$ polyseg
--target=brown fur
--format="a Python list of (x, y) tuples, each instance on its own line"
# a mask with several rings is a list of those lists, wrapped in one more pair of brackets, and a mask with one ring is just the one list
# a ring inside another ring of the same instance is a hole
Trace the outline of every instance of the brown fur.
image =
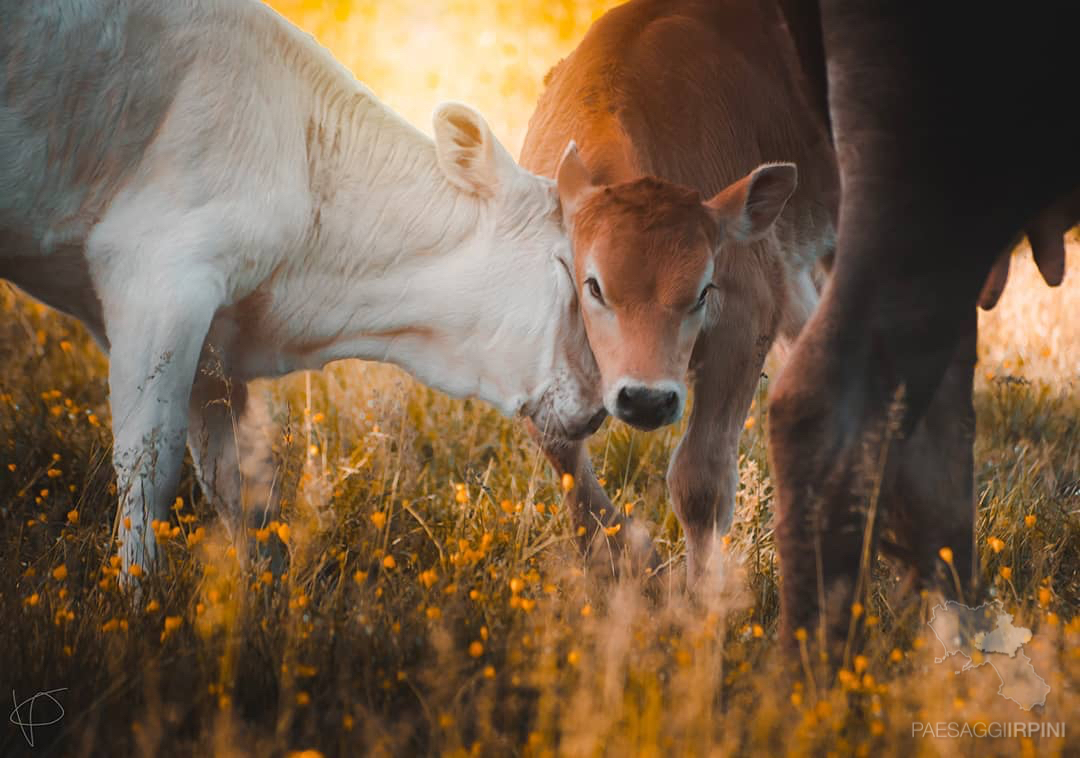
[[(830, 252), (838, 189), (835, 161), (825, 123), (803, 93), (805, 87), (795, 53), (776, 9), (768, 4), (697, 0), (631, 0), (596, 21), (578, 48), (551, 71), (522, 149), (521, 164), (539, 173), (555, 176), (568, 141), (576, 140), (593, 185), (568, 219), (575, 252), (575, 275), (589, 339), (606, 385), (621, 375), (649, 382), (692, 377), (695, 400), (688, 430), (673, 457), (668, 477), (674, 508), (687, 534), (690, 574), (697, 575), (707, 562), (712, 537), (728, 528), (734, 500), (738, 438), (767, 352), (778, 336), (794, 337), (810, 313), (813, 287), (807, 275), (817, 260)], [(742, 213), (746, 186), (731, 186), (762, 163), (787, 160), (798, 164), (799, 183), (771, 232), (758, 243), (733, 244), (735, 208)], [(598, 525), (621, 520), (596, 481), (581, 445), (541, 440), (556, 468), (575, 474), (578, 485), (568, 498), (576, 519), (590, 534)], [(702, 280), (711, 265), (713, 286), (700, 328), (688, 333), (686, 315), (701, 295)], [(610, 317), (592, 316), (585, 280), (593, 269), (598, 272)]]

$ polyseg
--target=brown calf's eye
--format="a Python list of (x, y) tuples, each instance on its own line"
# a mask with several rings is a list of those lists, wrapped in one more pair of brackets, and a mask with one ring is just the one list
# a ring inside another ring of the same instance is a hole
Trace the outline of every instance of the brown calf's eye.
[(599, 285), (595, 278), (591, 277), (586, 280), (585, 284), (591, 296), (601, 303), (604, 302)]
[(693, 311), (697, 311), (704, 307), (706, 303), (708, 293), (716, 286), (712, 284), (708, 284), (702, 291), (697, 301), (692, 309)]

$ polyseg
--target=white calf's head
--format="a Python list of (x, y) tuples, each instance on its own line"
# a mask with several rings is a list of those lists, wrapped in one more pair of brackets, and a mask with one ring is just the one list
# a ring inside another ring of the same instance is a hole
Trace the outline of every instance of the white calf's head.
[(462, 333), (450, 335), (461, 347), (462, 370), (476, 378), (471, 392), (500, 408), (504, 413), (529, 415), (540, 431), (562, 438), (580, 438), (594, 431), (604, 417), (598, 372), (581, 320), (573, 278), (570, 244), (562, 222), (558, 194), (554, 182), (530, 173), (517, 164), (474, 110), (454, 102), (439, 106), (433, 120), (438, 167), (453, 186), (480, 203), (475, 230), (467, 236), (446, 289), (457, 301), (449, 321), (460, 321)]

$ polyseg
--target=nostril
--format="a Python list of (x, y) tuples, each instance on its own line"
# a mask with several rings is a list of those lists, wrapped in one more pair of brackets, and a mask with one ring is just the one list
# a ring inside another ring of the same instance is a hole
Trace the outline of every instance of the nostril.
[(607, 413), (606, 409), (602, 408), (589, 420), (586, 429), (587, 434), (591, 435), (597, 431), (607, 417)]
[(617, 405), (623, 408), (630, 407), (634, 401), (634, 392), (628, 387), (624, 387), (619, 390), (617, 397)]
[(670, 410), (675, 408), (678, 403), (678, 393), (674, 391), (668, 391), (663, 394), (663, 403), (664, 407)]

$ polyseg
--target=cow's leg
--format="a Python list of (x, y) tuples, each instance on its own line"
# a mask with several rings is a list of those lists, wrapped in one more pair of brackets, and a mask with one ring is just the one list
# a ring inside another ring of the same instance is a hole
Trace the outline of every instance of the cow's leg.
[[(692, 361), (694, 381), (694, 399), (688, 426), (672, 457), (667, 478), (673, 509), (681, 524), (686, 539), (688, 581), (692, 583), (701, 577), (709, 564), (717, 540), (729, 530), (732, 521), (738, 480), (738, 443), (757, 385), (770, 339), (754, 339), (757, 331), (747, 328), (734, 335), (724, 330), (713, 330), (699, 338)], [(737, 355), (747, 356), (745, 361), (732, 360)]]
[[(176, 494), (188, 424), (189, 399), (203, 343), (218, 304), (212, 284), (184, 277), (178, 270), (175, 277), (163, 277), (161, 271), (148, 271), (144, 277), (127, 272), (116, 276), (116, 280), (137, 283), (122, 289), (104, 303), (109, 343), (111, 347), (109, 384), (114, 437), (114, 464), (117, 473), (120, 502), (120, 525), (121, 555), (125, 578), (130, 575), (133, 564), (148, 570), (157, 560), (157, 547), (149, 522), (168, 519), (169, 507)], [(165, 282), (158, 289), (154, 282)]]
[(279, 489), (275, 487), (272, 449), (266, 430), (272, 427), (265, 398), (250, 395), (247, 385), (224, 378), (212, 364), (196, 379), (191, 398), (188, 441), (198, 479), (205, 495), (214, 504), (239, 548), (245, 546), (248, 529), (263, 527), (278, 514)]
[[(975, 421), (972, 391), (976, 336), (976, 315), (972, 312), (949, 366), (925, 413), (910, 435), (897, 449), (895, 483), (883, 504), (887, 517), (884, 523), (890, 526), (897, 539), (900, 555), (910, 561), (923, 585), (936, 586), (946, 594), (961, 601), (972, 600), (977, 552), (974, 538), (975, 512), (973, 473), (973, 448)], [(945, 564), (940, 555), (944, 547), (952, 553), (952, 565)]]
[[(904, 184), (882, 172), (847, 196), (855, 198), (842, 216), (841, 245), (834, 277), (819, 308), (799, 338), (770, 398), (770, 448), (777, 491), (777, 543), (782, 571), (782, 633), (789, 644), (800, 627), (812, 637), (821, 632), (835, 660), (850, 650), (853, 602), (862, 600), (880, 528), (904, 508), (910, 538), (923, 537), (918, 558), (929, 569), (942, 539), (953, 542), (954, 565), (970, 565), (970, 388), (973, 359), (975, 302), (996, 251), (1009, 239), (1006, 235), (964, 229), (962, 237), (938, 205), (890, 203), (890, 188)], [(943, 267), (942, 260), (979, 260), (979, 251), (986, 251), (980, 268)], [(904, 486), (926, 502), (915, 509), (904, 501)], [(942, 415), (923, 421), (929, 407)]]
[[(1014, 124), (988, 118), (985, 97), (965, 83), (994, 80), (972, 75), (976, 64), (950, 55), (954, 39), (947, 23), (926, 34), (926, 25), (901, 2), (874, 8), (849, 0), (830, 0), (821, 4), (830, 77), (829, 96), (843, 187), (834, 271), (820, 306), (799, 337), (770, 398), (770, 449), (776, 492), (776, 540), (783, 574), (781, 635), (789, 645), (800, 627), (812, 638), (821, 630), (836, 661), (854, 627), (851, 606), (868, 580), (878, 528), (893, 516), (881, 508), (904, 509), (896, 484), (919, 475), (939, 482), (952, 463), (938, 457), (921, 461), (931, 470), (918, 472), (908, 465), (904, 437), (938, 451), (955, 450), (963, 438), (949, 442), (933, 424), (918, 428), (949, 371), (962, 378), (957, 346), (970, 345), (976, 301), (996, 258), (1016, 232), (1016, 209), (1042, 207), (1030, 174), (1005, 161), (995, 167), (1000, 191), (956, 192), (984, 173), (988, 147), (1011, 140)], [(934, 515), (912, 511), (910, 534), (932, 534)], [(968, 502), (964, 484), (949, 488), (962, 512)], [(948, 525), (949, 539), (966, 542), (963, 526)], [(944, 420), (953, 423), (965, 409), (943, 408)], [(956, 544), (953, 560), (967, 562), (964, 546)], [(959, 390), (947, 386), (940, 398), (943, 405)], [(907, 56), (910, 49), (928, 50), (929, 55)], [(942, 69), (942, 59), (957, 63)]]
[(657, 558), (653, 555), (651, 539), (644, 527), (628, 517), (613, 505), (596, 476), (584, 440), (569, 441), (540, 434), (532, 422), (528, 420), (527, 428), (559, 475), (571, 474), (574, 480), (572, 488), (564, 495), (564, 506), (569, 511), (573, 528), (583, 551), (591, 557), (616, 565), (620, 559), (627, 558), (634, 568), (654, 565)]
[(867, 581), (881, 521), (882, 490), (888, 490), (888, 453), (896, 447), (904, 396), (893, 391), (899, 386), (878, 375), (904, 356), (894, 353), (872, 354), (860, 335), (845, 340), (854, 329), (840, 329), (832, 322), (835, 285), (801, 336), (773, 389), (769, 407), (770, 450), (776, 487), (776, 540), (783, 577), (781, 591), (782, 639), (790, 645), (799, 629), (814, 639), (819, 633), (835, 659), (841, 658), (852, 629), (851, 608)]

